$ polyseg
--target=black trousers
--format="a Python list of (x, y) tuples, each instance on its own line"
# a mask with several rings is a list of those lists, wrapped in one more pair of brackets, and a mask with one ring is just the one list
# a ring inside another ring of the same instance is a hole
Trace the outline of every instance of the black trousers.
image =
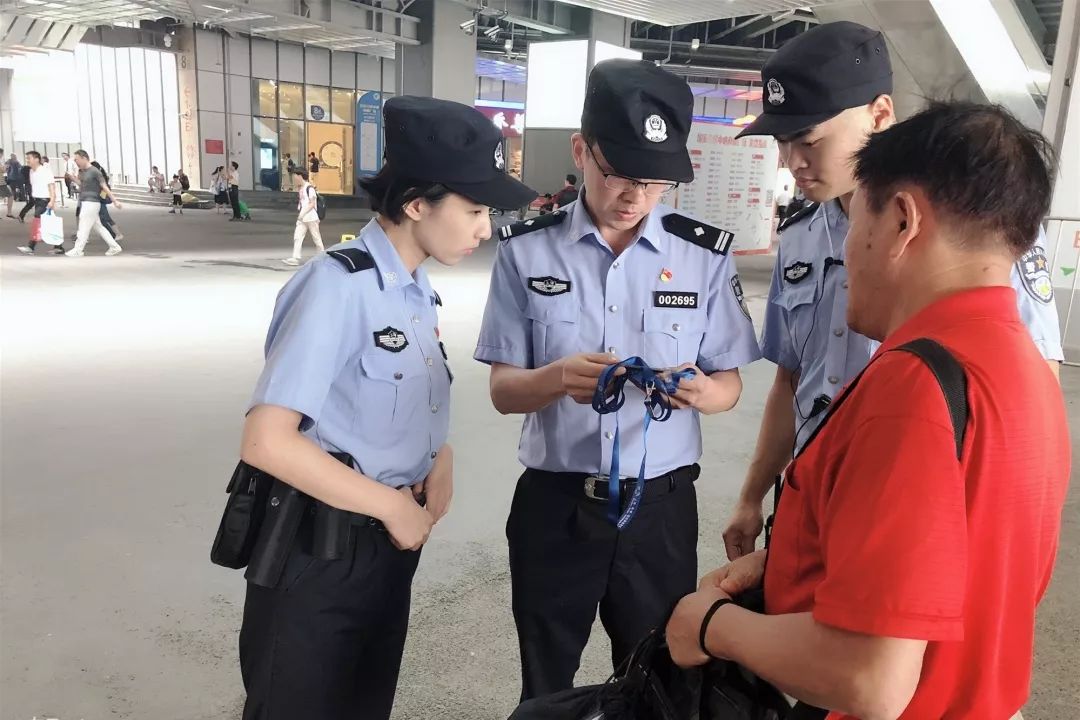
[[(19, 214), (19, 218), (22, 220), (35, 206), (35, 200), (33, 196), (27, 193), (26, 198), (26, 202)], [(45, 197), (46, 203), (49, 200)]]
[(238, 186), (230, 186), (228, 191), (234, 219), (241, 219), (241, 214), (239, 202), (239, 190)]
[(330, 561), (315, 559), (298, 542), (289, 556), (279, 585), (274, 589), (248, 584), (239, 647), (241, 670), (247, 695), (243, 720), (385, 720), (390, 717), (408, 625), (412, 581), (421, 553), (397, 550), (380, 524), (353, 527), (349, 550), (343, 559)]
[[(696, 588), (698, 522), (696, 492), (688, 470), (675, 472), (668, 492), (644, 500), (632, 522), (620, 533), (607, 517), (607, 503), (585, 497), (583, 477), (526, 470), (518, 482), (507, 526), (511, 570), (513, 611), (518, 633), (522, 667), (522, 701), (571, 688), (597, 612), (612, 643), (612, 664), (617, 667), (650, 630), (665, 623), (678, 600)], [(668, 483), (667, 476), (649, 483)]]

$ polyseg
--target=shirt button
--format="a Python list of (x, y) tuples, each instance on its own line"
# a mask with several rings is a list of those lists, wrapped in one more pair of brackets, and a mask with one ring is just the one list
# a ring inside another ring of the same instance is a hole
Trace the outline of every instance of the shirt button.
[(615, 261), (612, 266), (613, 268), (617, 269), (620, 267), (620, 263), (619, 261)]
[(606, 432), (605, 433), (605, 438), (609, 440), (611, 440), (614, 438), (614, 434), (612, 432), (608, 431)]
[(434, 403), (431, 407), (431, 411), (433, 414), (437, 413), (439, 409), (439, 405)]
[(842, 284), (842, 288), (844, 289), (848, 289), (849, 284), (847, 283), (849, 282), (845, 281)]
[(608, 346), (607, 350), (609, 354), (615, 354), (617, 349), (613, 346)]
[(617, 312), (618, 310), (618, 306), (613, 304), (609, 307), (609, 311), (613, 313)]
[(433, 359), (429, 357), (430, 358), (426, 358), (426, 363), (429, 367), (433, 366)]
[(840, 337), (844, 334), (844, 330), (839, 328), (835, 329), (834, 329), (833, 333), (836, 337)]
[(827, 381), (831, 384), (837, 384), (841, 381), (838, 377), (834, 376), (830, 376)]
[(399, 372), (395, 372), (393, 376), (395, 380), (399, 380), (403, 379), (403, 373)]
[(435, 459), (437, 457), (437, 453), (436, 451), (432, 451), (430, 454), (431, 459)]
[(419, 316), (413, 316), (412, 318), (412, 322), (416, 324), (419, 324), (421, 320)]
[(672, 325), (672, 330), (676, 332), (680, 331), (681, 329), (681, 325), (677, 323), (676, 323)]

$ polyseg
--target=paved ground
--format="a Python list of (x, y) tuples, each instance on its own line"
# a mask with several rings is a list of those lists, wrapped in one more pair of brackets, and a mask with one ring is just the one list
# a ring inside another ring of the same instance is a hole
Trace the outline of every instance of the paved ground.
[[(235, 654), (243, 591), (241, 574), (210, 565), (208, 552), (236, 456), (244, 406), (260, 368), (262, 342), (275, 294), (292, 271), (277, 261), (291, 251), (289, 214), (259, 213), (253, 223), (230, 223), (206, 210), (178, 217), (135, 207), (116, 213), (127, 235), (124, 255), (105, 259), (99, 243), (86, 258), (23, 257), (14, 252), (26, 226), (0, 219), (0, 325), (4, 347), (0, 425), (2, 445), (0, 718), (207, 720), (239, 717), (242, 695)], [(424, 553), (415, 585), (413, 618), (396, 715), (399, 719), (505, 719), (518, 693), (516, 642), (509, 610), (509, 583), (503, 527), (518, 469), (515, 456), (520, 420), (497, 415), (487, 400), (487, 370), (470, 359), (486, 290), (491, 246), (454, 271), (432, 266), (433, 281), (444, 300), (441, 327), (456, 373), (452, 441), (457, 449), (457, 494), (452, 514), (439, 526)], [(1076, 599), (1080, 584), (1080, 506), (1074, 480), (1056, 581), (1041, 611), (1032, 702), (1026, 710), (1028, 720), (1072, 719), (1080, 702), (1080, 629)], [(720, 531), (748, 462), (772, 369), (762, 362), (746, 368), (744, 397), (735, 411), (704, 421), (707, 443), (701, 492), (701, 567), (710, 568), (722, 560)], [(760, 320), (770, 267), (767, 257), (739, 261), (752, 313)], [(605, 644), (598, 633), (588, 649), (580, 681), (598, 681), (607, 674)], [(1063, 370), (1071, 422), (1079, 420), (1080, 371)], [(361, 220), (335, 215), (324, 226), (327, 239), (360, 228)]]

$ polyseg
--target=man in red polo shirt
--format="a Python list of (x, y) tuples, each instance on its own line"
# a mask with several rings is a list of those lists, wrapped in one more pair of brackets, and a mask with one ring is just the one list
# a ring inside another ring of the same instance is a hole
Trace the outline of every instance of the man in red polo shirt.
[[(828, 719), (1007, 720), (1021, 708), (1029, 694), (1035, 610), (1050, 581), (1070, 467), (1070, 443), (1060, 388), (1020, 320), (1010, 279), (1010, 266), (1030, 248), (1051, 197), (1052, 153), (1044, 139), (998, 107), (943, 102), (870, 139), (856, 157), (859, 188), (853, 199), (845, 262), (851, 287), (847, 321), (853, 330), (884, 342), (865, 371), (834, 404), (834, 410), (789, 467), (766, 565), (765, 550), (748, 555), (713, 573), (676, 609), (667, 631), (673, 657), (683, 666), (705, 663), (709, 655), (734, 659), (807, 705), (829, 709)], [(969, 411), (961, 459), (942, 387), (922, 359), (895, 348), (917, 338), (932, 338), (951, 352), (966, 374)], [(767, 615), (757, 614), (725, 602), (729, 596), (760, 585), (764, 580)]]

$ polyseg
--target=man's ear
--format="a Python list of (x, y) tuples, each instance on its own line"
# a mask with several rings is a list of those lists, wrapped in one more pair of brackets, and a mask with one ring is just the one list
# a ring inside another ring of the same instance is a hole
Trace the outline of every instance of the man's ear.
[(582, 133), (578, 132), (573, 134), (571, 138), (571, 152), (575, 167), (580, 171), (584, 172), (585, 162), (585, 156), (587, 152), (587, 143)]
[(870, 105), (870, 110), (873, 121), (873, 125), (872, 132), (880, 132), (890, 127), (896, 123), (896, 116), (893, 101), (890, 95), (884, 94), (877, 97)]
[[(918, 239), (923, 228), (925, 218), (920, 207), (919, 200), (915, 193), (908, 191), (898, 191), (894, 195), (891, 202), (890, 212), (885, 214), (885, 222), (895, 222), (895, 231), (897, 239), (892, 255), (899, 257), (907, 251), (910, 245)], [(882, 234), (890, 234), (888, 229)]]

